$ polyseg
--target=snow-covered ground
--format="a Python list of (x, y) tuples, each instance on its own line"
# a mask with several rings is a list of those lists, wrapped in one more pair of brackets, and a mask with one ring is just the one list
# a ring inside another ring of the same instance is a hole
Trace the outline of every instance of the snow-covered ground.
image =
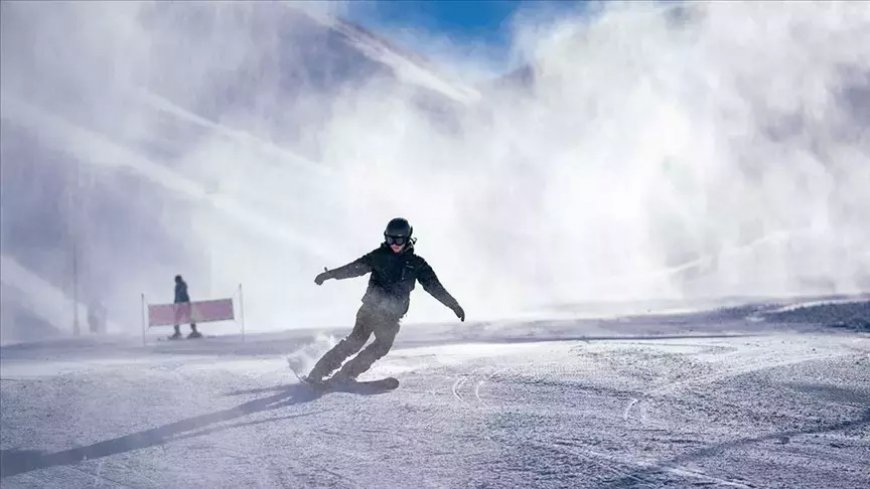
[[(382, 394), (316, 393), (298, 384), (287, 367), (287, 359), (304, 367), (335, 339), (321, 331), (295, 331), (239, 337), (221, 336), (198, 341), (155, 342), (144, 348), (133, 338), (84, 339), (7, 346), (2, 349), (2, 399), (0, 440), (3, 488), (167, 487), (687, 487), (862, 488), (870, 483), (870, 336), (862, 326), (833, 328), (829, 322), (782, 320), (783, 307), (737, 308), (704, 313), (642, 316), (609, 320), (558, 320), (507, 324), (411, 325), (404, 328), (393, 351), (365, 375), (367, 379), (393, 374), (403, 382), (398, 390)], [(859, 321), (869, 317), (870, 302), (806, 304), (805, 310), (844, 310)]]

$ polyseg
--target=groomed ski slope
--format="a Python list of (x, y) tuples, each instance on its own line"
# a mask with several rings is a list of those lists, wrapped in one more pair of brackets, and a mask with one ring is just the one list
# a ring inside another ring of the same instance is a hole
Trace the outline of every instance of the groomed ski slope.
[(394, 350), (364, 377), (397, 376), (403, 383), (397, 391), (374, 395), (342, 393), (315, 394), (299, 384), (288, 369), (287, 359), (303, 366), (328, 347), (329, 339), (320, 332), (300, 331), (249, 336), (243, 345), (238, 337), (215, 337), (199, 341), (157, 342), (142, 348), (132, 339), (95, 339), (9, 346), (1, 349), (2, 488), (344, 487), (490, 487), (657, 488), (661, 487), (862, 488), (870, 483), (870, 336), (859, 331), (806, 322), (776, 323), (734, 314), (695, 313), (612, 320), (404, 327)]

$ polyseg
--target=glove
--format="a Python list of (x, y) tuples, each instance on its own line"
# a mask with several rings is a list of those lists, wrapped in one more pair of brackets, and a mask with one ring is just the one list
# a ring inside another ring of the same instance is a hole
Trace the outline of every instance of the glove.
[(328, 270), (325, 267), (323, 272), (317, 275), (315, 279), (315, 283), (319, 286), (326, 280), (330, 278)]
[(462, 307), (458, 305), (456, 305), (453, 309), (453, 311), (459, 319), (463, 322), (465, 321), (465, 313)]

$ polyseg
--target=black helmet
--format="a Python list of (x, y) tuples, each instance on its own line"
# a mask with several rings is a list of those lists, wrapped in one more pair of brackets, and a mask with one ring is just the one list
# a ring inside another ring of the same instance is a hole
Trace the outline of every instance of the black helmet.
[(387, 225), (384, 234), (387, 244), (403, 244), (410, 241), (413, 229), (407, 220), (403, 218), (393, 218)]

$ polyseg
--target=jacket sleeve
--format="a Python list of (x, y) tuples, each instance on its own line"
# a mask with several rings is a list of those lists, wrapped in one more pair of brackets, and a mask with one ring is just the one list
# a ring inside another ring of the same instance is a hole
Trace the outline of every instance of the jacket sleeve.
[(369, 253), (348, 264), (335, 269), (329, 270), (327, 273), (330, 278), (339, 280), (361, 276), (366, 274), (372, 271), (371, 260), (371, 253)]
[(417, 277), (424, 290), (430, 294), (443, 304), (454, 311), (459, 305), (458, 301), (448, 292), (440, 282), (437, 276), (431, 266), (426, 261), (421, 258), (421, 266)]

